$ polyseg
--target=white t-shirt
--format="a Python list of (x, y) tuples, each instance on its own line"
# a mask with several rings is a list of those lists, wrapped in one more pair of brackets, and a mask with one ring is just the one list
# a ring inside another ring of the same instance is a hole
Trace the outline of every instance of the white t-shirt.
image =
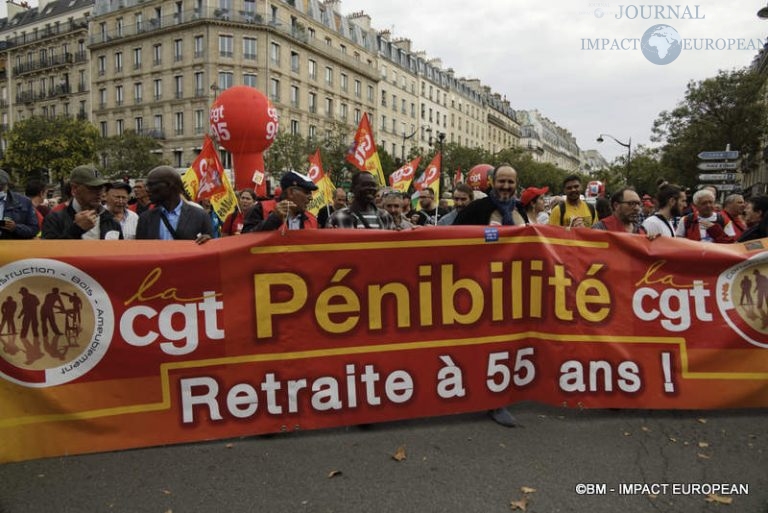
[(671, 222), (662, 216), (658, 215), (653, 215), (648, 217), (643, 221), (642, 225), (648, 235), (656, 236), (676, 237), (675, 230)]

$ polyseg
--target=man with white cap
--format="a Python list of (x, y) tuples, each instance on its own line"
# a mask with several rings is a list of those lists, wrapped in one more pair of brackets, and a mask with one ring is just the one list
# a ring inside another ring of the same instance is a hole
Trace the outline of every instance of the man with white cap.
[(43, 223), (42, 235), (43, 239), (67, 239), (114, 240), (123, 238), (121, 227), (110, 212), (100, 204), (109, 181), (102, 177), (96, 168), (91, 165), (81, 165), (73, 169), (70, 175), (70, 182), (72, 199), (64, 209), (48, 214)]
[(5, 171), (0, 168), (0, 240), (11, 239), (30, 239), (35, 237), (39, 231), (39, 227), (36, 212), (31, 202), (26, 196), (12, 192), (10, 189), (10, 175)]

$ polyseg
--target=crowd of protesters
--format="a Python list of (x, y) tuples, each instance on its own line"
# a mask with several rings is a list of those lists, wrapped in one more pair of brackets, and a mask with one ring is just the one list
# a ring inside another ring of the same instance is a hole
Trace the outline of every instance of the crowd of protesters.
[(317, 186), (307, 177), (292, 170), (282, 176), (274, 198), (258, 200), (253, 190), (237, 191), (238, 207), (228, 219), (219, 219), (207, 200), (195, 203), (186, 198), (180, 175), (174, 168), (163, 166), (153, 169), (145, 179), (135, 180), (132, 186), (124, 181), (111, 182), (102, 177), (94, 166), (84, 165), (73, 168), (66, 186), (67, 198), (48, 198), (49, 187), (39, 180), (29, 180), (24, 194), (13, 191), (9, 174), (0, 169), (0, 239), (189, 239), (201, 244), (212, 238), (281, 229), (324, 229), (341, 228), (403, 230), (446, 225), (504, 225), (549, 224), (569, 229), (586, 228), (642, 234), (648, 237), (680, 237), (703, 242), (730, 243), (768, 237), (768, 195), (758, 195), (746, 199), (740, 194), (729, 194), (719, 204), (717, 189), (709, 186), (696, 191), (690, 198), (684, 188), (660, 179), (654, 195), (640, 194), (631, 187), (623, 187), (590, 201), (585, 199), (582, 176), (570, 175), (562, 183), (562, 196), (548, 195), (550, 188), (532, 186), (518, 192), (518, 172), (510, 164), (502, 164), (490, 172), (488, 190), (480, 191), (461, 183), (438, 201), (430, 187), (419, 191), (417, 199), (389, 187), (379, 187), (373, 175), (366, 173), (354, 174), (349, 193), (339, 187), (317, 217), (305, 210)]

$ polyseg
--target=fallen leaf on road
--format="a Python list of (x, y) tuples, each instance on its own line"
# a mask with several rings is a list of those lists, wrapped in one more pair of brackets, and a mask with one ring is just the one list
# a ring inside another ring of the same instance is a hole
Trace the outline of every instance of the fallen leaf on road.
[(729, 504), (733, 503), (733, 499), (730, 497), (725, 497), (715, 494), (708, 494), (705, 500), (710, 503)]
[(650, 432), (651, 430), (651, 429), (645, 426), (643, 426), (641, 427), (642, 431), (646, 432)]
[(166, 495), (170, 495), (173, 493), (170, 490), (164, 489), (163, 488), (162, 493)]
[(329, 478), (329, 479), (342, 474), (342, 471), (338, 470), (334, 470), (330, 471), (327, 477)]
[(631, 436), (631, 433), (629, 432), (625, 432), (622, 434), (626, 437)]
[(512, 501), (510, 502), (510, 506), (511, 510), (519, 510), (526, 511), (528, 499), (526, 495), (523, 498), (517, 501)]
[(699, 443), (698, 441), (698, 446), (701, 448), (705, 448), (709, 447), (709, 443), (707, 442), (700, 441)]
[(658, 495), (654, 494), (650, 494), (647, 496), (651, 499), (655, 499), (658, 498)]
[(536, 489), (531, 487), (526, 486), (522, 486), (521, 488), (521, 492), (525, 494), (529, 494), (537, 492), (536, 491)]
[(672, 442), (677, 442), (677, 439), (673, 437), (669, 437), (669, 440)]
[(697, 456), (702, 459), (711, 459), (711, 456), (701, 453), (697, 453)]
[(403, 446), (398, 447), (395, 453), (392, 457), (393, 459), (399, 462), (404, 460), (407, 458), (405, 450), (405, 445), (401, 445)]
[(707, 420), (703, 418), (701, 418), (697, 419), (698, 422), (702, 424), (706, 424), (707, 422)]
[(230, 449), (234, 447), (234, 444), (232, 443), (227, 443), (225, 446), (225, 448)]

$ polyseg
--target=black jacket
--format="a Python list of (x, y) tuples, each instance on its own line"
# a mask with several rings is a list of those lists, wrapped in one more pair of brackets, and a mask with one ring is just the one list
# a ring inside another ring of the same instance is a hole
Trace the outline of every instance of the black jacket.
[[(65, 209), (50, 213), (44, 220), (42, 231), (42, 239), (81, 239), (86, 230), (84, 230), (73, 221), (76, 213), (70, 201)], [(104, 209), (99, 215), (100, 238), (104, 239), (107, 233), (111, 231), (118, 231), (120, 240), (123, 236), (120, 224), (108, 210)]]
[(7, 190), (3, 218), (10, 218), (16, 223), (16, 227), (13, 232), (4, 229), (0, 229), (0, 239), (30, 239), (35, 237), (39, 230), (37, 215), (34, 207), (31, 202), (27, 197)]

